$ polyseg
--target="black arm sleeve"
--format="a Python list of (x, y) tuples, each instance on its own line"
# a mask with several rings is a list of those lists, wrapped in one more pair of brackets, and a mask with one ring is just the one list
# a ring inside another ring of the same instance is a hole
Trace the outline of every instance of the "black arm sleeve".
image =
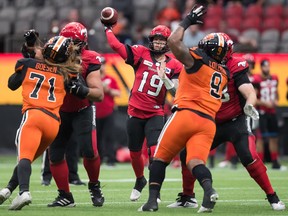
[(25, 74), (21, 72), (19, 73), (20, 72), (16, 72), (10, 76), (8, 82), (8, 86), (12, 91), (13, 89), (13, 91), (18, 89), (21, 86), (25, 76)]
[(24, 63), (27, 61), (23, 60), (18, 60), (15, 66), (15, 73), (14, 73), (9, 77), (8, 82), (8, 86), (12, 91), (16, 90), (21, 86), (26, 74), (27, 68), (26, 64)]
[(247, 83), (247, 84), (251, 83), (248, 76), (247, 71), (248, 73), (248, 68), (247, 68), (243, 70), (234, 74), (233, 78), (235, 83), (235, 85), (237, 88), (243, 84)]

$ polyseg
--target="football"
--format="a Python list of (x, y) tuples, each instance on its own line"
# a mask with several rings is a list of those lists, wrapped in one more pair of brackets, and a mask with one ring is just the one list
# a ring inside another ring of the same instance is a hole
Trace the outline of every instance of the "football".
[(101, 22), (105, 25), (115, 25), (117, 23), (118, 17), (118, 13), (114, 8), (110, 7), (105, 7), (101, 12), (101, 16), (100, 18)]

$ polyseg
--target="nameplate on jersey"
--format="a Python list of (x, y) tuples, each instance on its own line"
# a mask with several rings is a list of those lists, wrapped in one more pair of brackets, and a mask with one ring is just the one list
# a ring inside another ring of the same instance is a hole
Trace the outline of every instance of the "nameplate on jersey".
[(143, 64), (149, 66), (147, 67), (152, 67), (153, 65), (153, 63), (149, 61), (145, 60), (144, 60)]

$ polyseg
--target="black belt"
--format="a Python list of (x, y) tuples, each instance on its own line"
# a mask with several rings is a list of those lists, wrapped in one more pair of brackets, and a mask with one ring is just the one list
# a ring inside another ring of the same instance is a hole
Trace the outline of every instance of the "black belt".
[(177, 106), (173, 106), (171, 110), (173, 114), (176, 110), (177, 111), (188, 110), (204, 118), (206, 118), (214, 122), (215, 123), (214, 117), (213, 119), (210, 115), (204, 113), (197, 110), (196, 110), (189, 108), (178, 108)]
[(29, 108), (32, 109), (36, 109), (41, 111), (48, 115), (56, 120), (60, 122), (60, 118), (53, 113), (43, 108)]

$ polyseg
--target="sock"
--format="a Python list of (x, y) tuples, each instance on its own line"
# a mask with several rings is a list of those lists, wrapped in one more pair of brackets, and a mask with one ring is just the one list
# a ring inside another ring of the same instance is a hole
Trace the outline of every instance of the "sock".
[(99, 156), (95, 159), (88, 159), (84, 157), (83, 159), (83, 163), (89, 178), (89, 182), (92, 183), (97, 183), (99, 179), (100, 167), (101, 161)]
[(159, 194), (161, 187), (165, 177), (166, 169), (166, 168), (168, 164), (160, 161), (155, 160), (157, 161), (153, 161), (150, 167), (149, 178), (149, 196), (148, 201), (157, 202), (157, 198)]
[(18, 166), (19, 165), (15, 166), (11, 179), (9, 181), (8, 185), (6, 186), (10, 191), (11, 193), (17, 188), (19, 184), (18, 179)]
[(274, 162), (272, 161), (277, 161), (278, 159), (278, 154), (279, 156), (278, 152), (270, 152), (271, 161)]
[(183, 194), (186, 195), (193, 196), (194, 194), (194, 184), (196, 180), (196, 179), (189, 170), (186, 165), (181, 163), (182, 175), (182, 180)]
[(204, 193), (208, 193), (209, 194), (212, 190), (212, 177), (211, 173), (207, 167), (203, 164), (199, 164), (192, 169), (192, 173), (196, 178), (200, 184), (204, 191)]
[(136, 177), (139, 178), (143, 177), (144, 175), (144, 162), (142, 156), (142, 151), (135, 152), (131, 151), (130, 150), (130, 155), (132, 167), (134, 171)]
[(59, 163), (54, 164), (50, 164), (50, 169), (53, 177), (59, 190), (62, 190), (66, 192), (66, 193), (70, 192), (68, 177), (69, 175), (68, 167), (65, 159)]
[(31, 174), (31, 161), (28, 159), (21, 159), (18, 164), (18, 171), (17, 173), (18, 175), (20, 196), (24, 191), (29, 191), (30, 178)]
[(246, 168), (250, 175), (255, 181), (262, 189), (267, 194), (273, 194), (274, 192), (273, 188), (272, 187), (266, 171), (267, 170), (263, 162), (260, 158), (256, 158), (256, 159), (253, 163), (248, 165)]

